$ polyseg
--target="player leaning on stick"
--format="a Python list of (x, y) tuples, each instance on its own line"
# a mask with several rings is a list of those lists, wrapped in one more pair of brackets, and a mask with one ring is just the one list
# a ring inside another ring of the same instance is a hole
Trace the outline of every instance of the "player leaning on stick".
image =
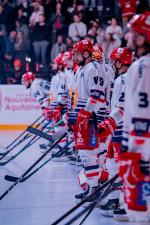
[(47, 81), (39, 78), (35, 78), (35, 74), (32, 72), (27, 72), (22, 75), (22, 84), (26, 86), (27, 89), (30, 89), (30, 95), (36, 99), (40, 105), (42, 110), (44, 111), (46, 107), (48, 107), (50, 104), (50, 99), (49, 95), (50, 89), (50, 82)]
[[(81, 158), (85, 170), (85, 174), (87, 178), (89, 187), (85, 192), (75, 196), (76, 198), (81, 199), (85, 197), (88, 193), (92, 191), (92, 189), (98, 186), (99, 175), (98, 150), (99, 146), (98, 141), (96, 137), (94, 121), (93, 112), (97, 113), (98, 109), (105, 104), (105, 93), (104, 93), (106, 85), (105, 76), (105, 70), (103, 66), (101, 67), (101, 71), (99, 74), (98, 71), (99, 63), (92, 61), (92, 56), (93, 46), (91, 41), (85, 39), (76, 43), (73, 48), (73, 55), (74, 61), (81, 67), (77, 72), (76, 76), (77, 88), (77, 104), (73, 112), (73, 115), (77, 114), (76, 120), (76, 124), (74, 127), (75, 144)], [(70, 115), (69, 122), (73, 121)]]

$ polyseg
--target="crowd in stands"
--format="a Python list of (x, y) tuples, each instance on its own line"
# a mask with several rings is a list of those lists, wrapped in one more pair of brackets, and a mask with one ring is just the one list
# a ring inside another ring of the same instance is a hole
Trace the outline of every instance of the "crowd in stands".
[(101, 44), (104, 50), (105, 58), (108, 59), (114, 47), (125, 46), (127, 35), (127, 22), (135, 13), (139, 13), (149, 8), (149, 1), (140, 1), (132, 0), (133, 4), (129, 14), (125, 9), (124, 4), (125, 0), (113, 0), (117, 3), (113, 6), (118, 7), (119, 14), (111, 16), (106, 19), (102, 18), (103, 10), (98, 4), (98, 0), (41, 0), (1, 0), (0, 3), (0, 84), (21, 84), (21, 76), (24, 72), (29, 70), (36, 71), (36, 73), (45, 78), (50, 80), (50, 69), (54, 59), (58, 53), (71, 49), (73, 44), (77, 41), (86, 37), (90, 39), (95, 43)]

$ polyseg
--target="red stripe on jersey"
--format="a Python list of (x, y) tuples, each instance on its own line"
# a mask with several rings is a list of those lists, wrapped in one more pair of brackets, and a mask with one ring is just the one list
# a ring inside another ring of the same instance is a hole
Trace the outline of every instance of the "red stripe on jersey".
[(85, 172), (86, 176), (86, 177), (90, 177), (99, 176), (99, 172), (96, 172), (87, 174)]
[(145, 141), (143, 140), (136, 140), (134, 141), (136, 145), (141, 145), (145, 143)]
[(132, 136), (135, 136), (140, 137), (138, 136), (143, 137), (150, 138), (150, 132), (146, 132), (146, 133), (142, 135), (138, 135), (136, 132), (136, 130), (135, 132), (134, 130), (130, 132), (131, 137)]
[[(94, 100), (93, 104), (94, 103), (99, 102), (104, 103), (107, 101), (104, 99), (95, 99), (92, 97), (89, 98), (92, 100)], [(92, 102), (91, 101), (91, 103), (92, 103)]]

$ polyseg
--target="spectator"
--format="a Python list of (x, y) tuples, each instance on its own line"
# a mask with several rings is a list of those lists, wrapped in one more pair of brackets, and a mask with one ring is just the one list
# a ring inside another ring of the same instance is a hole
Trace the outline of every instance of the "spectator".
[(76, 12), (77, 6), (75, 2), (74, 3), (72, 2), (73, 3), (69, 5), (67, 9), (67, 20), (71, 21), (71, 19), (74, 13)]
[(62, 14), (62, 6), (60, 2), (59, 1), (56, 5), (55, 13), (52, 14), (50, 18), (50, 24), (52, 28), (52, 38), (51, 36), (52, 43), (50, 44), (54, 44), (56, 40), (56, 37), (60, 34), (66, 35), (65, 34), (65, 30), (64, 32), (65, 24), (65, 18)]
[(52, 1), (50, 0), (45, 0), (44, 3), (44, 9), (46, 21), (48, 21), (50, 16), (52, 12)]
[(42, 5), (38, 3), (34, 3), (33, 5), (34, 9), (32, 14), (31, 15), (30, 20), (29, 18), (30, 24), (29, 23), (30, 27), (32, 27), (36, 25), (38, 22), (39, 24), (40, 19), (40, 15), (43, 14), (44, 14), (44, 9)]
[(102, 42), (104, 38), (104, 32), (100, 26), (98, 22), (94, 21), (92, 22), (92, 26), (88, 32), (88, 36), (89, 34), (92, 38), (93, 36), (94, 43), (97, 43), (102, 44)]
[(16, 31), (19, 32), (23, 32), (24, 34), (25, 39), (29, 39), (29, 28), (27, 24), (23, 23), (22, 19), (20, 22), (20, 20), (16, 20)]
[(4, 24), (6, 28), (6, 32), (7, 34), (11, 32), (10, 31), (14, 28), (15, 21), (15, 17), (14, 8), (12, 8), (11, 3), (10, 5), (9, 0), (4, 0), (2, 5), (3, 7), (3, 18)]
[(71, 50), (73, 46), (73, 42), (71, 38), (69, 37), (67, 37), (66, 40), (66, 50)]
[(78, 14), (80, 17), (80, 18), (83, 22), (87, 22), (86, 17), (87, 19), (85, 11), (85, 6), (83, 2), (82, 1), (77, 4), (77, 9), (76, 10)]
[(52, 47), (51, 54), (51, 62), (53, 62), (54, 58), (60, 53), (66, 51), (66, 45), (64, 43), (63, 38), (60, 34), (59, 36), (58, 34), (57, 41)]
[(113, 50), (114, 49), (120, 47), (121, 43), (118, 39), (115, 39), (113, 34), (111, 33), (106, 33), (105, 35), (105, 39), (102, 46), (103, 47), (104, 55), (106, 59), (109, 59), (111, 54)]
[(5, 59), (5, 60), (9, 62), (12, 61), (12, 60), (14, 56), (15, 51), (14, 48), (15, 41), (16, 35), (16, 31), (11, 31), (8, 38), (7, 39), (6, 44)]
[[(48, 40), (49, 38), (49, 28), (45, 23), (45, 17), (42, 13), (39, 17), (39, 23), (34, 27), (32, 35), (33, 35), (33, 47), (35, 55), (36, 63), (39, 63), (45, 65), (47, 64), (46, 55), (47, 55), (47, 51), (49, 44)], [(40, 58), (41, 56), (41, 60)]]
[(118, 24), (117, 26), (117, 22), (116, 18), (112, 18), (111, 23), (111, 25), (106, 28), (106, 34), (109, 33), (113, 34), (116, 39), (121, 39), (122, 37), (122, 29)]
[(27, 55), (27, 54), (29, 51), (29, 41), (25, 39), (24, 33), (21, 31), (17, 32), (14, 48), (15, 48), (15, 55), (14, 57), (19, 59), (24, 66), (25, 64), (25, 59)]
[(75, 14), (73, 18), (73, 20), (74, 22), (69, 25), (68, 35), (72, 38), (73, 41), (75, 42), (85, 37), (87, 33), (87, 29), (86, 24), (85, 25), (82, 21), (81, 23), (81, 19), (79, 15), (80, 14)]
[(27, 24), (28, 23), (27, 18), (28, 17), (24, 16), (24, 11), (22, 7), (19, 7), (17, 13), (17, 20), (21, 22), (22, 24), (26, 23)]
[(4, 58), (4, 68), (6, 73), (5, 76), (6, 74), (5, 78), (6, 80), (6, 77), (9, 73), (11, 70), (13, 62), (13, 60), (15, 52), (14, 46), (15, 42), (16, 34), (16, 30), (15, 32), (14, 30), (10, 32), (9, 37), (6, 38), (6, 48)]
[(8, 75), (7, 80), (7, 84), (21, 84), (21, 81), (22, 75), (25, 71), (23, 69), (21, 61), (19, 59), (15, 59), (13, 65), (13, 67)]

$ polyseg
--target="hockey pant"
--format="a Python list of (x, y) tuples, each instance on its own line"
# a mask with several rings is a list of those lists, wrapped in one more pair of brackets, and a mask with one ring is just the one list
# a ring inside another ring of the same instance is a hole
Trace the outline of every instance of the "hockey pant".
[[(110, 139), (110, 141), (107, 152), (106, 161), (106, 167), (108, 171), (109, 177), (109, 179), (113, 178), (118, 172), (118, 168), (117, 159), (121, 149), (121, 143), (117, 142), (112, 142)], [(109, 198), (112, 199), (119, 199), (120, 197), (121, 192), (122, 188), (118, 187), (120, 188), (115, 189), (110, 195), (109, 193)]]
[(81, 149), (83, 150), (78, 150), (78, 152), (84, 167), (84, 172), (87, 179), (87, 182), (90, 187), (94, 187), (98, 186), (99, 176), (99, 168), (98, 153), (98, 149), (92, 150), (85, 150)]

